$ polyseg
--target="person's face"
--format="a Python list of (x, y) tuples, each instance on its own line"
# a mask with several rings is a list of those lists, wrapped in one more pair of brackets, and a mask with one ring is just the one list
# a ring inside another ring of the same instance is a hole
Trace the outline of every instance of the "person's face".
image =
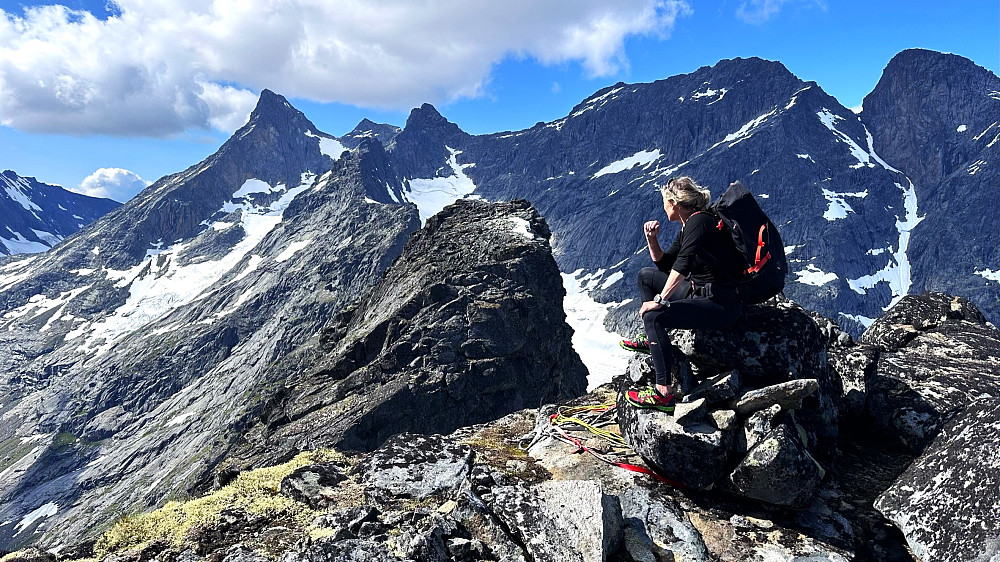
[(668, 220), (675, 221), (679, 219), (678, 206), (673, 198), (668, 194), (663, 199), (663, 204), (664, 210), (667, 216)]

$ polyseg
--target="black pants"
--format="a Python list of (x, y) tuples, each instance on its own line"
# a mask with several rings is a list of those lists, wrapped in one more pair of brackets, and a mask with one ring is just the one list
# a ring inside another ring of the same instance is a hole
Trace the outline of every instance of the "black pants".
[[(642, 318), (649, 344), (656, 375), (656, 384), (669, 385), (673, 347), (668, 337), (668, 330), (676, 328), (690, 329), (717, 328), (728, 326), (737, 320), (742, 310), (735, 288), (723, 286), (693, 287), (686, 281), (671, 297), (669, 307), (662, 306), (645, 313)], [(638, 276), (639, 293), (643, 302), (651, 301), (653, 296), (661, 292), (666, 285), (668, 274), (652, 267), (641, 269)]]

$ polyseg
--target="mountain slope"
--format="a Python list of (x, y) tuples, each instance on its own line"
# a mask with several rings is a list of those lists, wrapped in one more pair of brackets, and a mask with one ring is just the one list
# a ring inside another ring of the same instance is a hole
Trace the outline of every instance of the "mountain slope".
[[(79, 537), (131, 510), (162, 503), (166, 498), (211, 486), (211, 471), (289, 373), (284, 356), (318, 332), (327, 319), (366, 290), (397, 255), (409, 234), (419, 226), (415, 207), (387, 203), (386, 185), (396, 180), (380, 143), (368, 140), (347, 156), (323, 154), (325, 136), (279, 96), (265, 92), (250, 121), (212, 157), (185, 172), (160, 180), (128, 204), (49, 253), (8, 266), (0, 272), (0, 300), (9, 304), (1, 319), (6, 340), (1, 358), (9, 374), (0, 384), (0, 548), (46, 538), (34, 532), (57, 526)], [(29, 517), (41, 507), (50, 518)]]
[(7, 169), (0, 176), (0, 232), (0, 255), (43, 252), (121, 204), (110, 199), (91, 197), (66, 190), (59, 186), (42, 183), (31, 177), (22, 177)]
[(914, 229), (912, 239), (914, 291), (945, 291), (968, 296), (981, 305), (996, 323), (1000, 299), (1000, 193), (998, 189), (998, 117), (1000, 113), (1000, 80), (991, 72), (959, 56), (917, 49), (900, 52), (891, 60), (874, 90), (865, 98), (862, 119), (872, 130), (873, 144), (890, 164), (908, 171), (916, 185), (916, 196), (930, 218)]

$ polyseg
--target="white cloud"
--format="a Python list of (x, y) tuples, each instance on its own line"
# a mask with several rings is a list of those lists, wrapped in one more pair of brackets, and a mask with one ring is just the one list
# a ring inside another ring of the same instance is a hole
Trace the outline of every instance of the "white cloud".
[(508, 57), (533, 58), (544, 64), (579, 63), (589, 76), (609, 76), (628, 68), (623, 44), (629, 36), (668, 36), (677, 17), (692, 13), (686, 0), (579, 0), (575, 2), (512, 0), (473, 3), (460, 0), (439, 0), (418, 3), (405, 0), (267, 0), (117, 0), (115, 15), (105, 20), (60, 6), (34, 6), (19, 14), (0, 12), (0, 123), (25, 131), (149, 136), (168, 135), (195, 127), (233, 130), (243, 123), (259, 90), (268, 87), (286, 96), (372, 107), (406, 109), (427, 101), (439, 103), (482, 94), (494, 64)]
[(783, 5), (791, 3), (814, 5), (825, 10), (825, 0), (743, 0), (736, 12), (737, 17), (748, 23), (755, 24), (761, 24), (767, 21), (781, 10)]
[(120, 202), (125, 202), (150, 184), (132, 171), (119, 168), (100, 168), (82, 181), (79, 187), (72, 190), (89, 196), (110, 198)]

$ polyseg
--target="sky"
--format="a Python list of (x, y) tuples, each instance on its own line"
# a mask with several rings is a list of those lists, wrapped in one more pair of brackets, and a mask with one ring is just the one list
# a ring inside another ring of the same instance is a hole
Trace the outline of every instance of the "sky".
[(403, 126), (411, 108), (428, 102), (465, 131), (476, 134), (522, 129), (567, 115), (572, 107), (602, 87), (619, 82), (648, 82), (696, 70), (724, 59), (755, 56), (781, 62), (800, 79), (814, 81), (848, 108), (859, 109), (893, 55), (906, 48), (924, 48), (961, 55), (1000, 74), (1000, 3), (995, 0), (867, 0), (575, 0), (571, 2), (547, 0), (203, 0), (53, 0), (56, 4), (0, 0), (0, 168), (79, 192), (124, 201), (161, 176), (183, 170), (213, 153), (247, 118), (263, 88), (282, 94), (325, 132), (339, 136), (348, 132), (363, 118)]

